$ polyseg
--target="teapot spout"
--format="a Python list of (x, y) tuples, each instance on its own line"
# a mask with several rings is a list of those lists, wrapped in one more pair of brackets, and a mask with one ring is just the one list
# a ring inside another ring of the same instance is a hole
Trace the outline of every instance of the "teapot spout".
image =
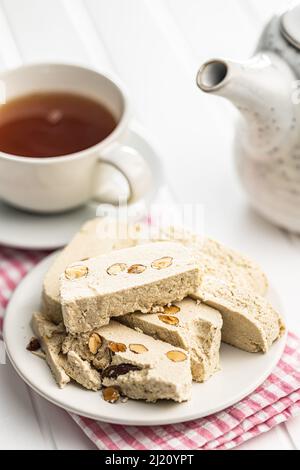
[(206, 92), (215, 93), (217, 94), (219, 90), (225, 87), (228, 80), (229, 72), (229, 68), (230, 70), (235, 63), (221, 59), (212, 59), (202, 64), (199, 70), (196, 78), (197, 84), (202, 91)]
[(271, 53), (266, 54), (262, 53), (243, 63), (239, 63), (222, 59), (212, 59), (203, 64), (197, 74), (197, 84), (202, 91), (218, 95), (227, 99), (233, 103), (244, 117), (239, 141), (247, 148), (247, 152), (258, 158), (266, 159), (266, 155), (275, 153), (283, 142), (292, 142), (296, 127), (296, 107), (292, 101), (292, 81), (296, 79), (289, 66), (279, 57), (275, 54)]

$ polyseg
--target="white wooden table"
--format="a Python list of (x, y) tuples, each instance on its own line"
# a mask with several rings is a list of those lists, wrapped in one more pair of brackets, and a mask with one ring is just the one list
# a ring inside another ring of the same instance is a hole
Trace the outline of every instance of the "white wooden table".
[[(286, 7), (292, 2), (281, 0), (39, 0), (0, 0), (0, 69), (34, 61), (65, 61), (92, 65), (100, 70), (113, 72), (122, 80), (127, 90), (137, 117), (153, 137), (164, 161), (170, 189), (177, 202), (203, 203), (205, 210), (205, 232), (253, 256), (264, 267), (274, 286), (280, 292), (290, 327), (300, 334), (300, 310), (298, 289), (300, 276), (300, 240), (266, 223), (249, 208), (233, 171), (231, 148), (235, 111), (223, 100), (201, 94), (195, 85), (195, 75), (198, 67), (203, 60), (212, 56), (225, 56), (241, 60), (251, 54), (262, 26), (276, 8)], [(65, 412), (48, 403), (30, 391), (16, 375), (9, 365), (2, 365), (0, 371), (0, 448), (21, 449), (90, 449), (95, 448)], [(300, 449), (300, 417), (242, 445), (241, 449)]]

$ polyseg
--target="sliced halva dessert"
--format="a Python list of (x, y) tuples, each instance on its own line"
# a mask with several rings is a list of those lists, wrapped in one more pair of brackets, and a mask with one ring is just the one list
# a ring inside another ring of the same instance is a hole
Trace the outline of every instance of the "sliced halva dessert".
[(190, 399), (192, 382), (189, 353), (181, 348), (172, 345), (152, 338), (112, 320), (109, 324), (90, 333), (74, 337), (67, 335), (63, 347), (64, 352), (69, 355), (73, 352), (84, 360), (88, 360), (96, 367), (101, 368), (102, 383), (103, 387), (114, 387), (127, 397), (134, 399), (142, 399), (150, 402), (154, 402), (160, 399), (167, 399), (180, 402)]
[(213, 276), (221, 280), (235, 284), (241, 288), (252, 291), (260, 295), (265, 295), (268, 289), (268, 281), (266, 276), (258, 264), (244, 255), (223, 245), (217, 241), (210, 238), (200, 236), (183, 228), (171, 227), (161, 228), (156, 236), (156, 239), (176, 241), (182, 243), (192, 249), (198, 261), (204, 276)]
[(61, 351), (62, 344), (65, 338), (65, 332), (62, 324), (56, 325), (49, 321), (47, 319), (44, 315), (38, 312), (34, 312), (32, 319), (32, 328), (40, 343), (41, 347), (45, 354), (47, 363), (59, 387), (63, 388), (70, 380), (63, 367), (65, 359)]
[(144, 244), (150, 241), (147, 237), (153, 232), (153, 241), (164, 240), (170, 240), (182, 243), (187, 246), (193, 248), (195, 255), (199, 259), (199, 263), (207, 274), (213, 274), (225, 281), (234, 282), (238, 285), (264, 295), (268, 285), (266, 277), (260, 268), (252, 261), (240, 254), (209, 238), (202, 238), (183, 229), (179, 230), (171, 227), (162, 230), (157, 235), (153, 228), (150, 233), (145, 224), (128, 224), (107, 218), (97, 218), (87, 222), (74, 237), (71, 241), (57, 256), (46, 274), (43, 284), (42, 303), (42, 310), (48, 318), (56, 323), (62, 322), (62, 315), (59, 291), (59, 278), (68, 265), (80, 260), (101, 255), (117, 249), (130, 247), (140, 244)]
[(35, 312), (32, 318), (32, 326), (33, 330), (40, 342), (41, 347), (45, 354), (47, 363), (58, 385), (62, 388), (69, 382), (71, 378), (84, 387), (91, 390), (98, 390), (101, 385), (101, 380), (100, 373), (92, 367), (88, 361), (83, 360), (76, 353), (71, 351), (66, 355), (62, 353), (62, 345), (66, 335), (65, 330), (62, 324), (56, 325), (48, 320), (43, 313)]
[(60, 294), (64, 323), (67, 331), (73, 334), (85, 332), (108, 324), (111, 317), (119, 316), (139, 310), (144, 313), (149, 312), (158, 306), (163, 306), (173, 301), (181, 300), (186, 296), (195, 292), (200, 282), (200, 273), (199, 268), (189, 250), (180, 244), (165, 242), (152, 243), (112, 252), (108, 254), (70, 265), (61, 276)]
[(85, 223), (78, 233), (74, 237), (71, 241), (56, 257), (45, 276), (43, 284), (42, 303), (42, 312), (46, 314), (49, 319), (57, 323), (62, 321), (62, 315), (59, 294), (59, 278), (69, 264), (88, 258), (108, 253), (114, 249), (119, 249), (133, 246), (137, 243), (135, 235), (135, 225), (129, 226), (116, 220), (105, 218), (96, 218)]
[(191, 296), (217, 309), (221, 312), (223, 320), (222, 335), (222, 341), (249, 352), (267, 352), (270, 347), (283, 333), (285, 329), (283, 320), (279, 313), (275, 310), (267, 299), (243, 288), (238, 288), (235, 283), (224, 282), (214, 277), (205, 276), (202, 281), (196, 293)]
[(92, 367), (88, 361), (82, 359), (79, 355), (72, 351), (67, 354), (66, 360), (64, 362), (64, 369), (68, 376), (87, 389), (96, 391), (101, 388), (101, 377), (99, 372)]
[(189, 351), (191, 359), (191, 367), (193, 380), (203, 382), (213, 375), (220, 368), (219, 363), (219, 353), (221, 338), (222, 317), (220, 313), (215, 309), (201, 303), (190, 298), (186, 298), (180, 302), (174, 302), (170, 305), (165, 307), (160, 313), (150, 314), (143, 314), (138, 312), (119, 317), (119, 321), (126, 325), (143, 332), (148, 335)]
[(266, 275), (258, 265), (258, 264), (244, 255), (223, 245), (215, 240), (208, 238), (204, 238), (201, 250), (203, 254), (203, 259), (206, 260), (207, 274), (214, 273), (215, 277), (231, 282), (247, 290), (251, 290), (259, 295), (265, 295), (268, 289), (268, 281)]

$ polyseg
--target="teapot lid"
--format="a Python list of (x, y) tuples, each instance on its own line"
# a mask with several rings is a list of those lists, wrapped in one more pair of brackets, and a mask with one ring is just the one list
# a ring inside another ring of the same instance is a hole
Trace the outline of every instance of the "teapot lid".
[(296, 48), (300, 49), (300, 5), (298, 5), (283, 13), (280, 21), (281, 31), (286, 40), (290, 43)]

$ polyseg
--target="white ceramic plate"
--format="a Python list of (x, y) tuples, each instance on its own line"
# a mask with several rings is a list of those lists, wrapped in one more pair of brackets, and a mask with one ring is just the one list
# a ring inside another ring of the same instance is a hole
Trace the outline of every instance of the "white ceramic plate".
[[(0, 244), (16, 248), (33, 249), (53, 249), (61, 247), (68, 243), (72, 237), (79, 229), (85, 221), (95, 217), (99, 205), (92, 202), (79, 209), (56, 215), (42, 215), (30, 213), (16, 209), (0, 201)], [(161, 159), (153, 147), (143, 129), (135, 122), (126, 137), (124, 143), (138, 150), (141, 155), (148, 161), (152, 161), (152, 164), (156, 166), (156, 189), (146, 197), (146, 203), (150, 203), (155, 197), (158, 190), (163, 187), (164, 175)], [(126, 183), (122, 175), (110, 165), (109, 168), (105, 168), (105, 172), (109, 172), (112, 181), (107, 189), (112, 192), (122, 190), (125, 194), (127, 189), (122, 187), (122, 183)], [(137, 212), (137, 204), (131, 206), (132, 214)]]
[(221, 348), (221, 360), (222, 370), (216, 374), (207, 382), (203, 384), (193, 384), (193, 390), (191, 402), (179, 404), (164, 401), (153, 404), (130, 400), (126, 403), (111, 404), (107, 403), (102, 399), (101, 392), (90, 392), (74, 384), (69, 384), (63, 390), (59, 389), (54, 380), (46, 363), (26, 350), (26, 346), (33, 334), (30, 325), (32, 312), (39, 309), (40, 297), (43, 277), (53, 259), (53, 253), (35, 267), (24, 279), (16, 290), (7, 309), (4, 327), (4, 334), (8, 355), (15, 369), (25, 382), (44, 398), (61, 407), (72, 412), (91, 418), (111, 423), (131, 425), (157, 425), (187, 421), (208, 415), (223, 409), (237, 402), (250, 393), (265, 380), (279, 360), (283, 351), (286, 338), (282, 338), (274, 344), (268, 354), (250, 354), (224, 344)]

